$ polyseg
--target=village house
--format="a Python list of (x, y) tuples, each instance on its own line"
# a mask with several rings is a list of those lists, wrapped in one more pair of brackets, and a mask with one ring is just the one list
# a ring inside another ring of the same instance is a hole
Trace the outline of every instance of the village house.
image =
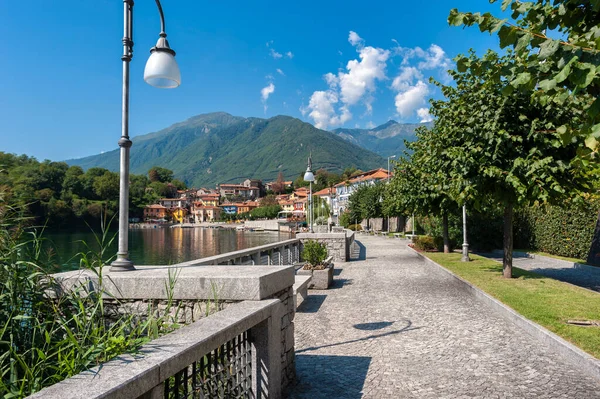
[(361, 173), (344, 182), (335, 185), (336, 194), (333, 200), (333, 216), (340, 216), (348, 207), (349, 198), (353, 192), (361, 186), (366, 185), (373, 185), (380, 181), (388, 179), (390, 175), (387, 170), (381, 168)]
[(161, 219), (166, 219), (167, 215), (167, 208), (161, 205), (157, 204), (151, 205), (144, 207), (143, 214), (144, 220), (153, 220), (155, 221)]
[(220, 219), (221, 215), (221, 208), (217, 206), (206, 205), (202, 205), (202, 203), (196, 202), (194, 205), (192, 212), (192, 216), (195, 223), (210, 222), (215, 221)]
[(190, 200), (186, 198), (161, 198), (163, 199), (159, 199), (158, 203), (166, 208), (167, 208), (172, 211), (176, 208), (188, 208), (190, 204)]
[(177, 207), (171, 211), (173, 222), (179, 223), (183, 223), (188, 221), (187, 216), (189, 212), (187, 208)]

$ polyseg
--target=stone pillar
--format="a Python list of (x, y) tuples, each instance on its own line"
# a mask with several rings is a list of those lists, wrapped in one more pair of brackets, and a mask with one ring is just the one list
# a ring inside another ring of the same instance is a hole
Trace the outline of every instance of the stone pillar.
[(250, 337), (252, 348), (252, 389), (257, 398), (280, 398), (282, 394), (281, 375), (281, 367), (282, 367), (280, 350), (281, 346), (276, 344), (282, 340), (281, 335), (281, 316), (283, 305), (279, 305), (272, 316), (257, 325), (250, 330)]

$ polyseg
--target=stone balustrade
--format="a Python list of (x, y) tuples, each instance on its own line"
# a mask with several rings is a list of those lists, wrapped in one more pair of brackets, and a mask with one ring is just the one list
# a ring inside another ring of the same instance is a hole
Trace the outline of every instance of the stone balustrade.
[(181, 267), (207, 265), (241, 265), (245, 264), (256, 265), (291, 265), (300, 260), (301, 246), (300, 240), (296, 238), (237, 251), (229, 252), (225, 254), (218, 255), (180, 263), (174, 266)]
[[(78, 290), (83, 295), (101, 292), (119, 312), (121, 308), (145, 310), (149, 301), (158, 302), (173, 301), (178, 309), (184, 309), (185, 321), (191, 324), (145, 345), (138, 355), (125, 355), (41, 391), (32, 397), (107, 398), (135, 397), (145, 398), (170, 397), (169, 392), (180, 392), (197, 383), (192, 380), (198, 377), (208, 381), (217, 381), (206, 387), (206, 397), (247, 394), (251, 397), (263, 397), (278, 398), (289, 383), (295, 379), (294, 322), (295, 311), (293, 289), (295, 279), (293, 266), (274, 266), (271, 253), (271, 266), (200, 266), (185, 264), (174, 267), (160, 266), (137, 266), (133, 271), (104, 273), (101, 280), (98, 273), (88, 270), (72, 271), (54, 275), (57, 284), (56, 295), (68, 290)], [(208, 262), (222, 261), (227, 262), (267, 251), (288, 252), (289, 259), (293, 259), (292, 252), (299, 254), (300, 240), (290, 240), (212, 258)], [(223, 309), (209, 316), (202, 315), (214, 297), (227, 304)], [(214, 359), (214, 367), (207, 367), (205, 359)], [(230, 391), (210, 391), (216, 387), (226, 388)], [(230, 376), (223, 370), (234, 370)]]

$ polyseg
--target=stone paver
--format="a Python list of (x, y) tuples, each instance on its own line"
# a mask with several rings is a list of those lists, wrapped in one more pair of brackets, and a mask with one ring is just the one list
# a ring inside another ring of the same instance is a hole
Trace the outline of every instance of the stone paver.
[(297, 383), (289, 393), (290, 398), (580, 398), (600, 398), (600, 382), (581, 372), (576, 365), (568, 362), (522, 330), (503, 319), (463, 290), (458, 282), (426, 263), (408, 249), (405, 241), (376, 237), (358, 236), (358, 240), (366, 247), (366, 260), (335, 264), (340, 274), (335, 276), (335, 287), (327, 291), (310, 291), (308, 300), (300, 307), (295, 319)]
[[(514, 254), (513, 257), (513, 266), (555, 279), (600, 292), (600, 267), (586, 266), (579, 265), (575, 263), (552, 258), (538, 255), (527, 256)], [(497, 253), (481, 253), (479, 254), (502, 263), (502, 255)]]

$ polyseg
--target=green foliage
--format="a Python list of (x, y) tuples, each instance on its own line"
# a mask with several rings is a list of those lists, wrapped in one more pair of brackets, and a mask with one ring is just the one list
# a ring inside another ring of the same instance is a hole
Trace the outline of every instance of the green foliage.
[[(32, 158), (0, 152), (0, 189), (4, 189), (6, 198), (34, 218), (30, 223), (45, 224), (50, 228), (69, 227), (84, 227), (88, 225), (99, 225), (102, 212), (109, 217), (118, 212), (119, 184), (119, 174), (102, 168), (90, 168), (85, 173), (79, 165), (69, 167), (64, 163), (45, 161), (41, 163)], [(175, 180), (171, 183), (153, 182), (143, 175), (130, 175), (130, 216), (135, 217), (142, 217), (144, 205), (152, 204), (160, 197), (173, 197), (179, 189), (185, 188), (185, 183)]]
[(302, 257), (308, 264), (310, 268), (316, 268), (323, 265), (323, 261), (324, 262), (328, 255), (326, 245), (317, 241), (313, 240), (309, 240), (304, 243), (302, 253)]
[(351, 194), (349, 199), (348, 210), (350, 214), (350, 221), (355, 221), (359, 222), (365, 219), (375, 218), (383, 216), (383, 206), (384, 184), (376, 184), (374, 185), (364, 185), (360, 186)]
[(347, 228), (353, 231), (362, 231), (362, 225), (358, 224), (352, 224), (348, 226), (347, 227)]
[(356, 220), (358, 219), (353, 220), (352, 221), (350, 212), (345, 212), (340, 215), (339, 216), (339, 224), (344, 227), (347, 228), (351, 225), (350, 224)]
[(278, 213), (283, 209), (278, 205), (271, 205), (267, 206), (263, 206), (256, 208), (251, 211), (249, 216), (251, 220), (260, 219), (273, 219), (277, 217)]
[[(434, 237), (437, 250), (443, 250), (443, 228), (442, 217), (440, 216), (428, 215), (430, 216), (423, 216), (419, 218), (419, 224), (424, 234)], [(448, 215), (449, 222), (448, 225), (450, 250), (459, 247), (462, 243), (462, 217), (459, 217), (458, 212), (456, 212)]]
[(535, 206), (524, 208), (516, 213), (515, 228), (515, 247), (537, 250), (559, 256), (583, 259), (587, 258), (592, 240), (600, 206), (600, 199), (587, 199), (584, 204), (567, 203), (562, 206)]
[(173, 175), (173, 171), (168, 169), (157, 166), (154, 166), (148, 170), (148, 177), (151, 182), (156, 182), (167, 183), (172, 181), (174, 177)]
[[(101, 249), (97, 252), (84, 252), (79, 255), (81, 266), (97, 274), (100, 289), (90, 293), (86, 287), (64, 293), (57, 297), (49, 297), (50, 292), (56, 292), (56, 285), (50, 273), (52, 262), (51, 254), (43, 250), (40, 232), (24, 228), (23, 209), (13, 206), (6, 202), (4, 193), (0, 191), (0, 295), (0, 397), (23, 397), (112, 358), (126, 351), (134, 350), (151, 338), (175, 328), (167, 314), (171, 309), (170, 301), (164, 316), (150, 308), (146, 320), (140, 320), (137, 315), (125, 314), (108, 324), (105, 316), (105, 307), (102, 265), (109, 263), (111, 259), (106, 257), (106, 249), (114, 238), (105, 230), (96, 238)], [(166, 292), (171, 292), (174, 284), (173, 279)]]
[[(331, 173), (341, 173), (344, 168), (352, 166), (367, 170), (382, 166), (386, 160), (329, 132), (317, 129), (310, 124), (291, 117), (281, 116), (267, 119), (234, 117), (225, 113), (213, 113), (194, 117), (159, 132), (133, 138), (133, 145), (131, 149), (131, 173), (144, 174), (156, 164), (172, 170), (175, 177), (194, 187), (209, 186), (239, 180), (241, 171), (249, 178), (258, 178), (266, 181), (275, 180), (280, 171), (285, 176), (296, 176), (306, 170), (308, 156), (311, 151), (315, 170), (324, 168)], [(116, 150), (99, 155), (70, 161), (69, 165), (78, 165), (85, 168), (100, 166), (113, 171), (118, 170), (120, 153)]]
[[(556, 130), (565, 144), (572, 141), (584, 142), (585, 146), (577, 153), (582, 167), (592, 159), (597, 159), (600, 127), (600, 102), (597, 98), (600, 91), (600, 42), (597, 37), (600, 26), (600, 10), (596, 1), (559, 0), (551, 2), (547, 0), (524, 2), (513, 0), (504, 0), (501, 5), (503, 10), (510, 7), (513, 19), (517, 20), (516, 25), (495, 17), (489, 13), (462, 13), (455, 9), (451, 11), (448, 20), (451, 25), (459, 26), (479, 25), (480, 30), (498, 34), (501, 48), (512, 47), (519, 62), (509, 71), (502, 72), (502, 76), (510, 83), (512, 88), (530, 90), (537, 86), (541, 89), (532, 93), (532, 101), (559, 108), (570, 102), (577, 101), (583, 121), (567, 121), (556, 126)], [(545, 32), (558, 32), (561, 38), (551, 38)]]
[(415, 236), (412, 240), (415, 248), (422, 251), (434, 251), (439, 249), (435, 242), (434, 237), (427, 235), (420, 235), (419, 236)]

